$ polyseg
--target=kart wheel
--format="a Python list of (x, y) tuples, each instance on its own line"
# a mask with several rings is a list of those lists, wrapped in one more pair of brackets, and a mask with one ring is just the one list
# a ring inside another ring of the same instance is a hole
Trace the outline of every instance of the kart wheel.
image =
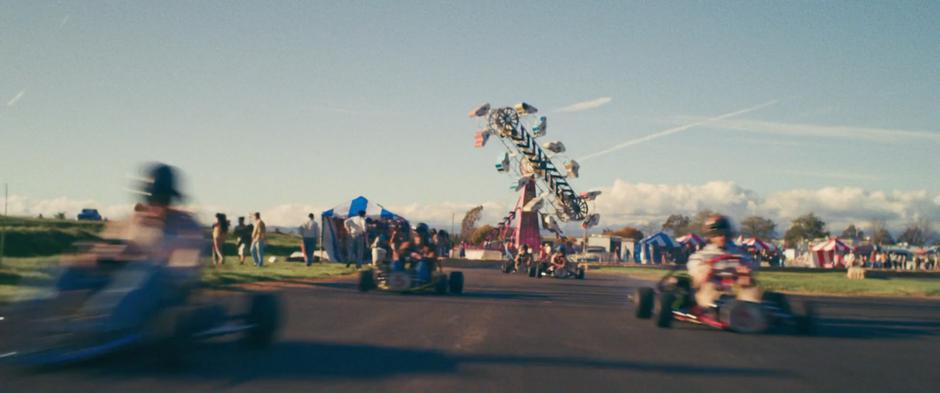
[(259, 293), (251, 295), (250, 302), (249, 312), (246, 318), (246, 323), (252, 326), (245, 332), (245, 336), (242, 339), (244, 344), (254, 348), (263, 348), (268, 346), (272, 343), (281, 324), (281, 318), (280, 299), (275, 293)]
[(576, 277), (577, 279), (582, 280), (585, 278), (585, 269), (583, 268), (578, 268), (577, 274)]
[(653, 309), (654, 308), (655, 294), (652, 288), (644, 287), (642, 288), (637, 288), (634, 293), (633, 300), (635, 308), (635, 317), (639, 319), (648, 319), (652, 317)]
[(656, 326), (662, 328), (670, 328), (673, 320), (673, 305), (675, 301), (675, 295), (669, 292), (665, 292), (660, 295), (655, 320)]
[(449, 284), (448, 279), (446, 275), (441, 274), (441, 275), (434, 277), (434, 292), (437, 294), (442, 295), (447, 293)]
[(537, 274), (538, 270), (536, 266), (532, 266), (528, 268), (528, 276), (533, 278), (537, 276)]
[(449, 289), (452, 294), (462, 294), (464, 285), (464, 277), (462, 272), (458, 271), (450, 272), (448, 283), (449, 281)]
[(376, 287), (374, 273), (370, 270), (359, 271), (359, 278), (358, 289), (362, 292), (366, 292), (375, 288)]
[(806, 301), (797, 301), (792, 304), (794, 311), (793, 315), (795, 320), (796, 329), (798, 333), (806, 335), (812, 335), (816, 333), (816, 315), (813, 303)]
[(759, 303), (734, 299), (722, 304), (719, 310), (719, 316), (721, 321), (727, 325), (729, 329), (737, 333), (750, 334), (756, 334), (765, 332), (769, 327), (768, 317), (763, 306)]
[(512, 265), (508, 263), (507, 263), (503, 265), (502, 269), (501, 269), (503, 273), (508, 274), (512, 272)]

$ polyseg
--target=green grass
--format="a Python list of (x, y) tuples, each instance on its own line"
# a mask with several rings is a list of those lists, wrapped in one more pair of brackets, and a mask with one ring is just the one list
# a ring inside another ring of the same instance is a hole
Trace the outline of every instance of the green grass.
[(237, 257), (226, 257), (225, 264), (214, 267), (208, 267), (203, 270), (202, 283), (207, 286), (214, 287), (262, 281), (300, 280), (350, 274), (356, 271), (355, 265), (346, 269), (345, 264), (333, 263), (316, 263), (309, 267), (301, 262), (285, 262), (283, 258), (272, 264), (266, 262), (264, 266), (260, 268), (254, 266), (249, 258), (244, 264), (239, 264)]
[[(873, 278), (862, 280), (849, 280), (844, 272), (821, 271), (817, 272), (787, 272), (775, 271), (758, 273), (757, 279), (764, 289), (793, 293), (808, 294), (851, 296), (901, 296), (940, 297), (940, 275), (929, 278), (911, 278), (903, 277)], [(644, 280), (657, 280), (665, 274), (666, 270), (640, 267), (598, 267), (597, 273), (620, 274)]]

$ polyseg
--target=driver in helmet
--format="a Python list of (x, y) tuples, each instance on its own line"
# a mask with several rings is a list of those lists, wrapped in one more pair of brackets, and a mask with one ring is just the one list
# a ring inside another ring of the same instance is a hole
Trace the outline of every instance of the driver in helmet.
[[(715, 283), (708, 280), (712, 269), (734, 268), (741, 273), (750, 273), (756, 270), (756, 266), (751, 259), (731, 242), (731, 225), (727, 217), (715, 214), (707, 218), (703, 226), (703, 234), (708, 238), (708, 244), (701, 250), (691, 255), (687, 264), (688, 272), (692, 279), (692, 285), (695, 290), (695, 300), (700, 309), (710, 308), (721, 295)], [(756, 302), (760, 301), (760, 291), (755, 285), (742, 285), (738, 290), (737, 297), (742, 300), (752, 301)], [(732, 260), (710, 263), (714, 259), (726, 255), (732, 255), (739, 258)]]
[(553, 272), (565, 272), (568, 261), (566, 254), (567, 254), (565, 245), (559, 245), (551, 256), (549, 261)]

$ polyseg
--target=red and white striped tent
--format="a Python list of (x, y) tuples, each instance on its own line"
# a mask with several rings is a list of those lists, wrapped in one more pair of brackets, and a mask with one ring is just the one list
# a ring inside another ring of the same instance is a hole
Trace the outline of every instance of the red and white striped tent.
[(683, 236), (675, 240), (682, 245), (687, 245), (691, 244), (693, 246), (697, 247), (705, 245), (705, 240), (698, 235), (693, 233), (688, 234)]
[(812, 247), (812, 256), (814, 264), (819, 267), (834, 267), (837, 265), (844, 265), (844, 255), (852, 251), (852, 248), (837, 238), (832, 238), (827, 241), (818, 244)]
[(769, 252), (776, 251), (777, 247), (772, 243), (765, 242), (755, 237), (750, 238), (742, 239), (738, 245), (745, 248), (749, 248), (753, 247), (757, 251), (765, 250)]

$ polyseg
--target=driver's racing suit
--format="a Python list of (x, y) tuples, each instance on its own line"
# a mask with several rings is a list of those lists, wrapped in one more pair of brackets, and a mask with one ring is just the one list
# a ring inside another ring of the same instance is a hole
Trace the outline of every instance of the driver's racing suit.
[[(740, 263), (756, 272), (759, 266), (748, 256), (732, 245), (723, 248), (710, 244), (699, 251), (691, 255), (687, 264), (688, 273), (692, 278), (696, 303), (702, 307), (712, 307), (721, 294), (715, 283), (706, 280), (712, 269), (734, 268), (740, 264), (736, 261), (726, 260), (710, 265), (708, 261), (726, 254), (731, 254), (740, 257)], [(737, 298), (741, 300), (759, 302), (761, 297), (759, 288), (755, 286), (738, 287)]]

